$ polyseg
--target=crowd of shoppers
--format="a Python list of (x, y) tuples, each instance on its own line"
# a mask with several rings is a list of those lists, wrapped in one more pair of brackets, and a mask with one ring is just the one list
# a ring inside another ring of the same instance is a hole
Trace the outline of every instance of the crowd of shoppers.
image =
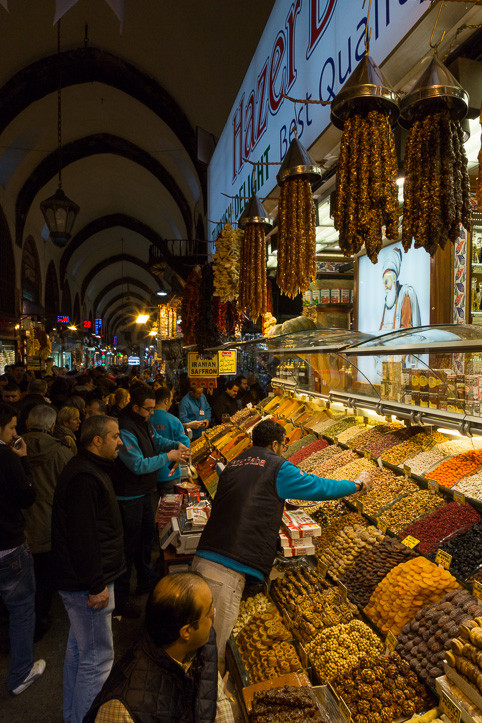
[[(63, 719), (69, 723), (155, 720), (225, 722), (234, 720), (218, 671), (223, 672), (225, 646), (238, 612), (245, 579), (263, 580), (273, 564), (284, 498), (329, 499), (353, 492), (363, 482), (336, 482), (302, 474), (281, 456), (284, 445), (284, 428), (272, 422), (261, 422), (253, 431), (253, 448), (242, 454), (222, 472), (211, 514), (190, 571), (161, 578), (150, 560), (155, 536), (155, 504), (160, 495), (172, 492), (181, 475), (180, 464), (189, 461), (191, 439), (265, 394), (255, 379), (238, 376), (213, 393), (195, 382), (175, 399), (176, 392), (159, 374), (110, 374), (103, 368), (40, 379), (26, 373), (22, 365), (15, 364), (0, 379), (0, 596), (9, 614), (10, 666), (6, 684), (17, 696), (44, 673), (46, 662), (34, 659), (34, 643), (50, 630), (53, 593), (58, 590), (70, 623), (64, 663), (63, 688)], [(133, 568), (136, 574), (136, 594), (149, 593), (144, 637), (111, 670), (114, 658), (111, 618), (113, 612), (122, 617), (140, 618), (142, 611), (133, 599), (130, 586)], [(171, 412), (178, 404), (178, 417)]]

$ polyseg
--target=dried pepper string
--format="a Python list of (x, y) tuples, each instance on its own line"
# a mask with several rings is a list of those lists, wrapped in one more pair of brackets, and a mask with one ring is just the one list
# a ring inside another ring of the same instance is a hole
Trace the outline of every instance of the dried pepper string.
[(266, 252), (266, 244), (264, 230), (261, 224), (247, 223), (241, 249), (241, 262), (239, 304), (239, 311), (248, 312), (252, 320), (256, 321), (259, 316), (266, 313), (268, 304), (267, 295)]

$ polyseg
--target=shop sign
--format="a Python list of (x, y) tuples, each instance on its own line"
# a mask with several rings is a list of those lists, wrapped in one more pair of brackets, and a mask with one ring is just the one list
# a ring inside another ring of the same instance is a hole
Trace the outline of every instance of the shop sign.
[(95, 334), (99, 336), (103, 335), (103, 322), (102, 318), (96, 318), (95, 321)]
[[(282, 161), (295, 134), (308, 149), (330, 124), (330, 105), (299, 104), (295, 107), (283, 94), (306, 100), (332, 101), (365, 54), (364, 38), (366, 29), (368, 4), (357, 0), (277, 0), (263, 33), (218, 143), (208, 169), (208, 218), (213, 219), (209, 226), (209, 237), (214, 241), (224, 222), (238, 218), (253, 191), (264, 197), (276, 186), (276, 166), (264, 165), (253, 166), (252, 162), (266, 164)], [(380, 65), (427, 11), (430, 5), (419, 0), (373, 0), (371, 4), (371, 27), (370, 56)], [(235, 196), (230, 202), (222, 193)]]
[(83, 328), (87, 330), (90, 330), (92, 327), (92, 322), (89, 320), (84, 320), (83, 323)]
[(38, 356), (27, 356), (26, 362), (27, 366), (27, 369), (33, 371), (37, 371), (41, 370), (41, 358)]
[(70, 316), (66, 315), (61, 315), (57, 316), (57, 323), (65, 324), (69, 324), (70, 322)]
[(237, 371), (237, 350), (230, 350), (228, 351), (218, 351), (218, 359), (219, 375), (236, 375)]
[(129, 356), (128, 359), (128, 365), (131, 366), (136, 366), (140, 365), (140, 357), (136, 356)]
[(218, 353), (209, 356), (205, 355), (200, 355), (194, 352), (188, 352), (188, 377), (215, 377), (219, 376)]

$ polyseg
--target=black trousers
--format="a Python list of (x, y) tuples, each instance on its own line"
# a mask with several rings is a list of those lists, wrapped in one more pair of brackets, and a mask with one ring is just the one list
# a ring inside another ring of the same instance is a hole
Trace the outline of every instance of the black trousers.
[(132, 567), (133, 563), (136, 569), (138, 586), (149, 583), (153, 576), (151, 557), (152, 546), (155, 535), (155, 516), (150, 493), (133, 500), (119, 501), (119, 505), (123, 524), (124, 536), (124, 548), (126, 571), (115, 582), (115, 601), (116, 607), (120, 607), (126, 603), (129, 595)]
[(37, 628), (47, 627), (48, 623), (48, 616), (51, 608), (53, 596), (55, 589), (55, 584), (54, 569), (51, 551), (41, 553), (37, 553), (33, 554), (34, 570), (36, 585), (35, 603), (36, 623)]

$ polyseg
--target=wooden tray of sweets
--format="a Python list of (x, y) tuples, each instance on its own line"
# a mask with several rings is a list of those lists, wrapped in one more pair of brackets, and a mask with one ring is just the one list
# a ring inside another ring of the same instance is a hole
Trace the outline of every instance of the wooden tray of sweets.
[(249, 714), (252, 712), (252, 702), (255, 693), (285, 686), (306, 687), (312, 687), (308, 677), (304, 671), (300, 672), (288, 673), (272, 679), (253, 684), (247, 687), (243, 688), (242, 692), (244, 703)]

